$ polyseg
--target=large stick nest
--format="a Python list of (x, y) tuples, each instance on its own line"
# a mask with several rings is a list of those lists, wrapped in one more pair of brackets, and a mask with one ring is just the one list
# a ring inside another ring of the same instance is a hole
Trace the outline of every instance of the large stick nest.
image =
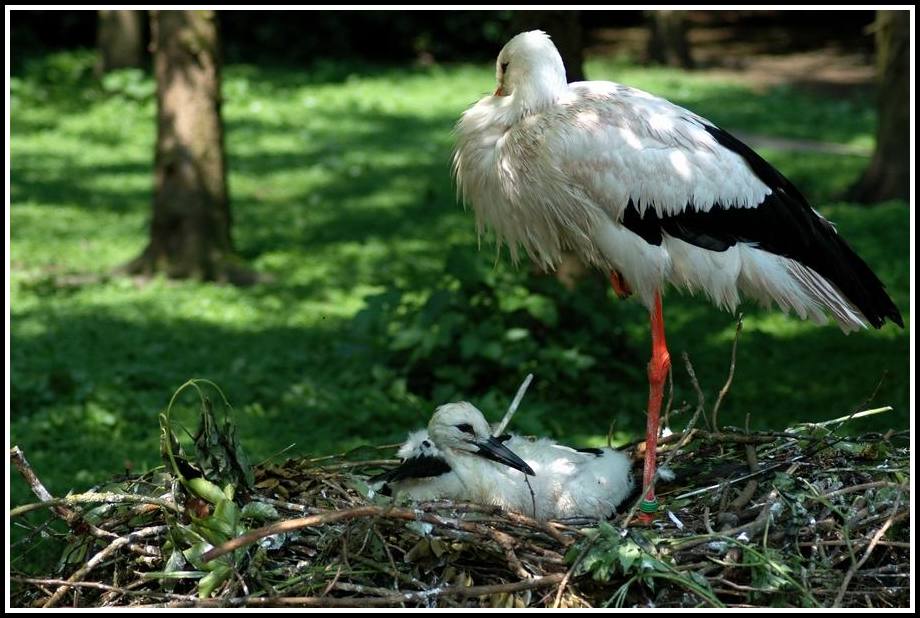
[[(240, 530), (247, 532), (227, 554), (207, 564), (227, 566), (222, 577), (202, 564), (201, 551), (217, 543), (197, 543), (220, 509), (194, 495), (163, 469), (134, 478), (115, 480), (91, 492), (44, 502), (69, 528), (56, 534), (51, 525), (39, 524), (22, 545), (55, 534), (68, 545), (55, 572), (39, 575), (13, 571), (11, 601), (14, 606), (402, 606), (406, 607), (501, 606), (845, 606), (888, 607), (909, 605), (909, 458), (904, 433), (870, 434), (842, 439), (827, 422), (771, 433), (698, 431), (665, 438), (664, 455), (677, 475), (675, 481), (658, 487), (663, 510), (651, 525), (639, 525), (627, 511), (608, 522), (537, 522), (526, 516), (479, 505), (438, 502), (395, 506), (382, 497), (367, 499), (365, 477), (394, 460), (379, 459), (393, 448), (367, 449), (348, 455), (257, 466), (251, 491), (237, 491), (233, 501), (241, 507), (240, 528), (217, 538), (236, 538)], [(10, 454), (25, 475), (32, 472), (16, 448)], [(201, 599), (202, 582), (210, 576), (213, 585)], [(18, 522), (23, 511), (37, 508), (27, 505), (10, 513)]]

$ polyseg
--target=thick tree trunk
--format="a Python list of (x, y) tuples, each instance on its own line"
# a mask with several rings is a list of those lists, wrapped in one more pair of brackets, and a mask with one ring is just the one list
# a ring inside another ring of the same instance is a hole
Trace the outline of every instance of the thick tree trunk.
[(909, 11), (877, 11), (875, 31), (878, 79), (878, 122), (875, 151), (869, 165), (861, 178), (846, 194), (848, 200), (869, 203), (892, 199), (909, 199), (910, 158), (909, 80)]
[(514, 34), (535, 29), (543, 30), (550, 36), (561, 55), (566, 68), (568, 82), (581, 81), (585, 79), (583, 66), (584, 58), (584, 45), (580, 11), (515, 11), (512, 16), (511, 26)]
[(647, 50), (648, 58), (650, 62), (686, 69), (691, 69), (694, 65), (687, 37), (687, 23), (684, 11), (662, 10), (647, 11), (646, 15), (649, 22), (650, 34)]
[(96, 68), (97, 74), (101, 75), (115, 69), (141, 67), (143, 63), (143, 15), (142, 11), (122, 10), (99, 10), (98, 15), (97, 43), (99, 58)]
[(164, 273), (171, 277), (249, 283), (253, 281), (252, 273), (243, 267), (233, 251), (221, 114), (219, 44), (216, 18), (213, 11), (151, 11), (151, 24), (157, 92), (157, 136), (155, 158), (155, 192), (149, 245), (127, 268), (136, 274)]

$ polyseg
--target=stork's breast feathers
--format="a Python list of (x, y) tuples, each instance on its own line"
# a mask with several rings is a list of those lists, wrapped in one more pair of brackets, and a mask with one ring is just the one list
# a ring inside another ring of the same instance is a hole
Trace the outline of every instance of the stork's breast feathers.
[[(542, 113), (507, 124), (502, 109), (478, 105), (463, 115), (457, 129), (457, 139), (454, 156), (454, 169), (459, 191), (464, 201), (474, 207), (480, 232), (491, 228), (500, 244), (507, 244), (514, 260), (519, 246), (537, 263), (549, 270), (561, 261), (564, 249), (583, 248), (590, 253), (592, 245), (591, 234), (599, 218), (604, 216), (601, 210), (567, 174), (557, 159), (557, 146)], [(598, 255), (588, 256), (588, 260), (598, 262)]]

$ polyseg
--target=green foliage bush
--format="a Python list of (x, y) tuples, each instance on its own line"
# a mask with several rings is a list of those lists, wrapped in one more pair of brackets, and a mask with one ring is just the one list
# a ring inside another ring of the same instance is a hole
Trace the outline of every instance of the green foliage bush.
[(104, 92), (110, 95), (120, 96), (128, 100), (142, 102), (152, 100), (156, 91), (155, 83), (143, 70), (135, 68), (128, 68), (111, 71), (102, 77), (101, 87)]
[(395, 285), (366, 299), (367, 305), (354, 319), (352, 332), (356, 342), (383, 362), (373, 374), (381, 382), (404, 380), (407, 391), (439, 403), (459, 397), (474, 398), (492, 390), (512, 394), (529, 371), (537, 374), (537, 386), (548, 392), (553, 400), (591, 403), (605, 398), (601, 381), (584, 379), (586, 372), (603, 373), (604, 381), (629, 382), (641, 378), (642, 363), (626, 343), (603, 278), (596, 276), (583, 280), (575, 291), (564, 288), (554, 276), (539, 275), (499, 263), (494, 266), (465, 247), (452, 249), (445, 262), (444, 272), (437, 284), (425, 289)]

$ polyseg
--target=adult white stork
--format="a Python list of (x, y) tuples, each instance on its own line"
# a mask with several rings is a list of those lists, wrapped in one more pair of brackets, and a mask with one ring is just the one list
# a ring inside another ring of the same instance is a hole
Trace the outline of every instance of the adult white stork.
[(533, 261), (550, 270), (560, 263), (564, 250), (573, 250), (583, 260), (608, 272), (619, 297), (634, 293), (651, 313), (652, 358), (648, 366), (649, 394), (643, 510), (650, 513), (658, 509), (652, 485), (663, 387), (670, 365), (662, 316), (661, 291), (665, 281), (693, 292), (701, 289), (719, 308), (735, 310), (742, 291), (768, 306), (775, 301), (781, 309), (823, 324), (829, 311), (845, 332), (870, 325), (880, 329), (886, 318), (903, 327), (899, 312), (872, 271), (784, 176), (739, 140), (702, 117), (651, 94), (616, 83), (595, 80), (566, 84), (564, 63), (549, 37), (540, 30), (515, 35), (502, 49), (496, 61), (497, 89), (464, 112), (457, 125), (453, 165), (460, 196), (475, 209), (478, 229), (493, 228), (499, 245), (506, 243), (515, 261), (521, 246)]
[(604, 519), (610, 516), (633, 489), (632, 468), (630, 457), (614, 449), (574, 449), (544, 438), (535, 439), (514, 435), (491, 438), (491, 428), (480, 411), (469, 402), (456, 402), (440, 406), (430, 420), (427, 430), (412, 432), (399, 450), (400, 465), (370, 479), (369, 484), (392, 493), (398, 498), (405, 497), (418, 501), (441, 499), (459, 500), (497, 506), (530, 515), (539, 520), (581, 517)]

